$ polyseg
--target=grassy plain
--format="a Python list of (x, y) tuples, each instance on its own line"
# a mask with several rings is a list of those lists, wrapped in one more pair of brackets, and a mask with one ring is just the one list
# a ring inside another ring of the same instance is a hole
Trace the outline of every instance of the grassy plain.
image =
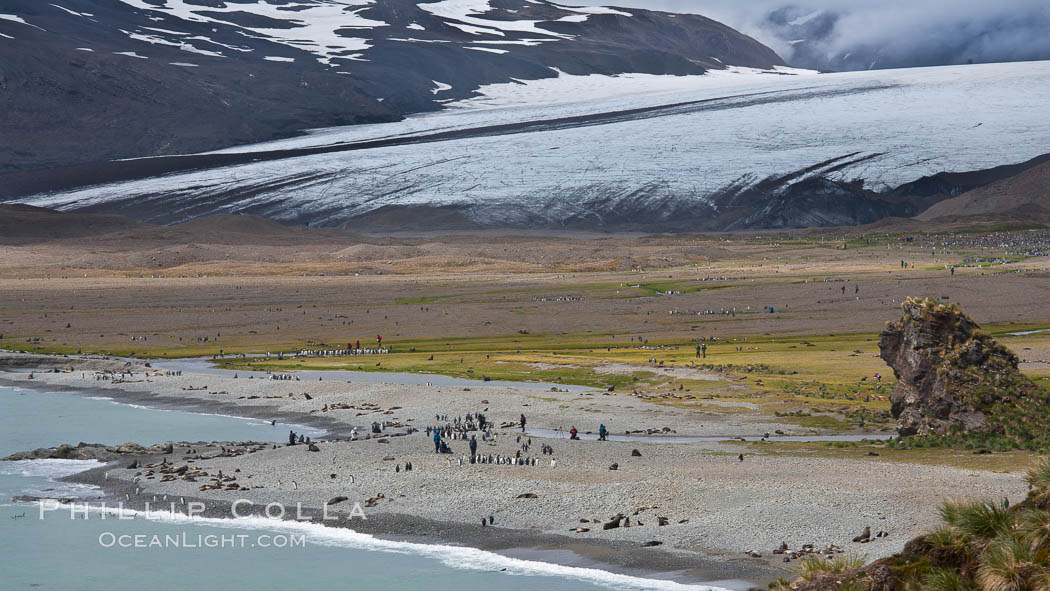
[[(1013, 334), (1050, 328), (1050, 237), (1043, 231), (915, 235), (889, 234), (818, 235), (807, 232), (745, 236), (553, 236), (549, 234), (355, 237), (323, 232), (287, 238), (232, 233), (119, 236), (0, 245), (0, 348), (48, 353), (94, 353), (142, 358), (215, 357), (224, 367), (267, 370), (336, 369), (430, 373), (469, 378), (578, 384), (632, 393), (647, 402), (748, 417), (776, 416), (780, 422), (820, 430), (883, 430), (892, 427), (887, 398), (893, 387), (893, 373), (878, 356), (879, 332), (907, 296), (926, 296), (956, 303), (1020, 355), (1026, 373), (1044, 381), (1050, 378), (1050, 331)], [(359, 340), (366, 347), (381, 334), (390, 354), (302, 359), (282, 355), (301, 349), (342, 348)], [(696, 344), (707, 344), (707, 358), (697, 359)]]

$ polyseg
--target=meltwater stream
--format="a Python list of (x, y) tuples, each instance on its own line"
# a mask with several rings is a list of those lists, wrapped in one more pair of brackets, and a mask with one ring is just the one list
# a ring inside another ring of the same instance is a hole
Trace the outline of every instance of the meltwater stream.
[[(37, 503), (11, 501), (15, 495), (97, 498), (100, 491), (92, 487), (55, 482), (52, 478), (73, 473), (99, 464), (64, 460), (0, 462), (0, 556), (4, 557), (3, 589), (75, 589), (93, 591), (179, 590), (197, 587), (232, 589), (327, 589), (431, 591), (491, 588), (504, 590), (587, 591), (597, 589), (705, 589), (663, 580), (637, 578), (598, 570), (515, 559), (475, 549), (384, 540), (346, 530), (258, 519), (239, 521), (164, 519), (103, 520), (95, 513), (73, 520), (63, 508), (40, 519)], [(0, 456), (27, 449), (79, 442), (119, 443), (131, 440), (144, 445), (172, 440), (280, 440), (286, 430), (263, 421), (170, 410), (156, 410), (74, 395), (0, 387)], [(246, 534), (251, 541), (259, 534), (306, 534), (305, 547), (152, 547), (134, 548), (106, 547), (99, 541), (102, 534), (173, 535), (192, 540), (215, 534)]]

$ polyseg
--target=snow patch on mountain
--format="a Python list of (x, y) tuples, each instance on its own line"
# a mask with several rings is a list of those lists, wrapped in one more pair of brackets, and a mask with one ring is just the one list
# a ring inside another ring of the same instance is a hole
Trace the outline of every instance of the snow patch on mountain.
[[(424, 3), (417, 5), (423, 10), (441, 18), (476, 27), (480, 27), (479, 31), (486, 30), (486, 34), (494, 34), (503, 35), (507, 32), (535, 34), (562, 39), (572, 39), (573, 36), (559, 33), (540, 28), (537, 24), (544, 21), (532, 20), (501, 20), (480, 18), (476, 15), (483, 15), (493, 10), (488, 0), (442, 0), (432, 3)], [(459, 26), (452, 22), (448, 22), (453, 26)]]
[(42, 30), (46, 30), (38, 26), (29, 23), (19, 16), (7, 14), (0, 14), (0, 20), (6, 20), (33, 27)]
[(53, 3), (48, 5), (63, 11), (71, 15), (85, 18), (94, 16), (90, 13), (83, 13), (77, 12)]
[[(119, 0), (137, 9), (168, 15), (183, 21), (218, 24), (237, 28), (246, 36), (271, 41), (311, 52), (316, 55), (319, 62), (330, 66), (335, 59), (354, 59), (360, 57), (360, 52), (371, 47), (368, 39), (341, 35), (341, 31), (356, 30), (367, 30), (388, 25), (384, 22), (367, 18), (358, 14), (370, 4), (371, 0), (351, 1), (343, 0), (322, 3), (290, 2), (279, 4), (270, 4), (262, 0), (255, 3), (232, 3), (220, 2), (218, 6), (204, 6), (190, 3), (185, 0), (162, 0), (162, 5), (151, 4), (143, 0)], [(248, 27), (211, 15), (215, 13), (246, 13), (285, 22), (290, 28), (266, 27)]]
[(629, 17), (633, 16), (632, 14), (624, 11), (608, 7), (600, 6), (567, 6), (555, 4), (552, 3), (552, 5), (563, 10), (584, 14), (589, 14), (598, 15), (603, 14), (625, 16)]
[(165, 38), (154, 35), (149, 35), (121, 30), (131, 39), (152, 44), (163, 45), (174, 47), (187, 52), (213, 57), (225, 57), (223, 54), (198, 48), (188, 42), (182, 41), (171, 41)]

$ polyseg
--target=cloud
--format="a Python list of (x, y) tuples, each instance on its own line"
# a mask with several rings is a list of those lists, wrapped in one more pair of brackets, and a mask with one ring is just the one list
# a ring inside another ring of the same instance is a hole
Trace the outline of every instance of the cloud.
[[(702, 14), (738, 29), (770, 46), (789, 62), (800, 60), (811, 62), (823, 59), (829, 64), (852, 59), (853, 69), (871, 59), (877, 67), (899, 67), (961, 63), (1050, 59), (1050, 0), (880, 0), (874, 3), (851, 0), (611, 0), (612, 5)], [(820, 34), (801, 42), (794, 35), (806, 32)], [(790, 15), (790, 19), (770, 19), (777, 12)], [(827, 30), (813, 30), (813, 24), (823, 25)], [(814, 21), (801, 22), (815, 14)]]

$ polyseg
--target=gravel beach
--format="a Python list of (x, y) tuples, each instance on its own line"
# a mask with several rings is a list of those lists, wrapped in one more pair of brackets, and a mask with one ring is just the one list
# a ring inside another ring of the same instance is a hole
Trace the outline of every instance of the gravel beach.
[[(135, 469), (125, 459), (75, 477), (144, 503), (154, 495), (204, 500), (217, 514), (228, 514), (228, 503), (243, 498), (260, 505), (273, 502), (317, 509), (343, 496), (331, 509), (346, 512), (358, 502), (369, 519), (346, 524), (359, 532), (451, 542), (553, 560), (561, 554), (623, 570), (678, 572), (687, 580), (741, 579), (762, 585), (790, 566), (770, 552), (784, 541), (792, 550), (811, 543), (819, 549), (831, 544), (875, 558), (898, 552), (907, 540), (937, 524), (936, 503), (944, 497), (1022, 498), (1026, 491), (1022, 475), (940, 466), (885, 462), (859, 456), (855, 459), (765, 454), (721, 442), (601, 441), (530, 437), (511, 424), (525, 413), (529, 428), (593, 431), (603, 422), (613, 434), (650, 429), (679, 436), (753, 436), (780, 429), (789, 435), (811, 432), (775, 419), (658, 405), (618, 392), (569, 393), (528, 388), (411, 386), (394, 384), (252, 379), (197, 374), (165, 375), (138, 364), (84, 358), (53, 358), (49, 365), (37, 357), (5, 354), (6, 366), (64, 367), (60, 373), (0, 372), (0, 384), (35, 389), (73, 391), (138, 404), (276, 420), (274, 441), (287, 441), (288, 424), (306, 424), (328, 431), (311, 452), (309, 445), (178, 445), (163, 461), (207, 476), (161, 480), (164, 473), (143, 467), (161, 461), (160, 457), (142, 458)], [(422, 432), (438, 415), (459, 416), (480, 411), (495, 424), (494, 441), (478, 441), (478, 454), (536, 458), (535, 465), (469, 464), (466, 440), (449, 440), (453, 454), (435, 454), (432, 441)], [(239, 486), (234, 490), (200, 490), (220, 472)], [(120, 380), (98, 380), (94, 370), (125, 368), (135, 373)], [(864, 544), (850, 542), (865, 527), (888, 534)], [(616, 514), (629, 518), (630, 527), (602, 528)], [(380, 436), (368, 434), (373, 421), (386, 424)], [(551, 456), (540, 452), (544, 444), (554, 448)], [(647, 542), (660, 542), (659, 548), (640, 548)], [(355, 426), (362, 439), (348, 440)], [(747, 550), (756, 550), (762, 558), (745, 556)]]

